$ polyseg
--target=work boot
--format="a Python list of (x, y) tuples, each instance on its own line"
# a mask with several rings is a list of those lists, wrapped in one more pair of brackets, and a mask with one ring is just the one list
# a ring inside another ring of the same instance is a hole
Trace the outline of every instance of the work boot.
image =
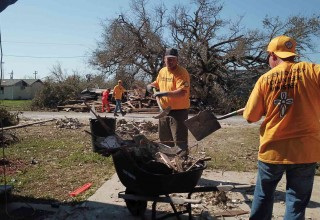
[(123, 112), (121, 113), (123, 117), (124, 116), (126, 115), (126, 112)]
[(115, 117), (120, 116), (116, 113), (114, 113), (114, 115)]

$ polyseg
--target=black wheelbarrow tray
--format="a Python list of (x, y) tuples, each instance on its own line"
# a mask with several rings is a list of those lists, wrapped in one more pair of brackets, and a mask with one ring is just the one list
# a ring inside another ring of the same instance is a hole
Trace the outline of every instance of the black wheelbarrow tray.
[[(168, 214), (164, 217), (168, 217), (174, 215), (179, 219), (180, 214), (188, 212), (191, 217), (191, 204), (200, 203), (202, 200), (194, 200), (190, 199), (191, 193), (199, 191), (195, 188), (201, 176), (204, 169), (206, 169), (206, 164), (203, 160), (199, 165), (187, 171), (183, 172), (168, 174), (157, 174), (149, 172), (139, 167), (136, 161), (135, 162), (128, 151), (120, 150), (113, 153), (112, 154), (114, 165), (118, 176), (121, 182), (126, 188), (125, 192), (120, 192), (118, 197), (124, 199), (127, 207), (131, 214), (135, 216), (143, 216), (147, 206), (147, 201), (153, 201), (152, 210), (152, 219), (155, 219), (156, 215), (156, 202), (162, 202), (169, 203), (173, 209), (174, 213)], [(173, 198), (168, 195), (172, 193), (189, 193), (188, 199)], [(187, 202), (187, 209), (178, 213), (173, 204), (182, 204)], [(215, 191), (212, 187), (204, 190), (202, 187), (200, 191)]]

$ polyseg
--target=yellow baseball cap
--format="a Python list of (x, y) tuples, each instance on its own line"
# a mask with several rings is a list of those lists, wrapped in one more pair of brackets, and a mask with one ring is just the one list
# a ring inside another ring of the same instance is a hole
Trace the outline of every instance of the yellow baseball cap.
[(272, 52), (281, 58), (285, 58), (298, 55), (295, 53), (296, 47), (296, 41), (289, 37), (284, 35), (282, 35), (277, 37), (276, 37), (270, 41), (270, 42), (267, 49), (268, 52)]

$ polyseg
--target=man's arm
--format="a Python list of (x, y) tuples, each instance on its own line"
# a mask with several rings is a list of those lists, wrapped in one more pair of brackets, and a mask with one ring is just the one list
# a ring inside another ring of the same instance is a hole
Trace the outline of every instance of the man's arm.
[(184, 96), (187, 92), (184, 88), (182, 88), (172, 91), (166, 92), (168, 93), (167, 96), (174, 97), (180, 97)]

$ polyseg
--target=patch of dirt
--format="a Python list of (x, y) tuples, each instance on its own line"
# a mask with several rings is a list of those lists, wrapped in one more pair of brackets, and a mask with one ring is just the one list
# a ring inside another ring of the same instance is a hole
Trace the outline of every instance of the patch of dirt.
[(5, 159), (1, 159), (0, 162), (0, 167), (2, 167), (2, 169), (0, 169), (0, 175), (7, 174), (5, 175), (10, 175), (15, 173), (17, 172), (21, 172), (26, 169), (26, 168), (29, 164), (26, 161), (17, 159), (13, 159), (9, 160)]

